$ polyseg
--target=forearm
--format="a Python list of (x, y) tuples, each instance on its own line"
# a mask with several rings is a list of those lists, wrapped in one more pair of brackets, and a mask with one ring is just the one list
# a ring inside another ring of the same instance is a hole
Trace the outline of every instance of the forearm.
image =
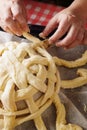
[(78, 15), (78, 16), (86, 21), (87, 21), (87, 0), (74, 0), (74, 2), (69, 6), (70, 10), (74, 12), (74, 14)]

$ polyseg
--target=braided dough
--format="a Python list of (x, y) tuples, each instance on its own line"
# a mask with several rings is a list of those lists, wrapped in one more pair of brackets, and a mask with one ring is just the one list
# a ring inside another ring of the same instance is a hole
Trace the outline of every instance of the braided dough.
[[(66, 113), (64, 105), (61, 102), (58, 94), (61, 86), (65, 89), (67, 85), (67, 81), (61, 81), (60, 77), (56, 64), (58, 65), (62, 65), (70, 67), (70, 62), (61, 60), (51, 56), (46, 50), (44, 46), (44, 41), (41, 42), (40, 40), (32, 36), (26, 35), (24, 32), (24, 36), (31, 40), (32, 42), (28, 44), (28, 43), (23, 42), (20, 44), (16, 42), (10, 42), (3, 45), (2, 43), (0, 46), (0, 130), (12, 130), (17, 126), (24, 122), (28, 121), (29, 120), (34, 120), (35, 125), (37, 129), (38, 130), (47, 130), (46, 126), (45, 125), (41, 116), (44, 111), (53, 103), (55, 104), (57, 117), (56, 118), (56, 130), (83, 130), (80, 126), (72, 124), (67, 124), (66, 121)], [(80, 77), (83, 82), (83, 84), (87, 82), (87, 73), (86, 71), (84, 75), (84, 70), (79, 71), (79, 74), (81, 71), (82, 77)], [(75, 81), (71, 81), (75, 83), (75, 85), (73, 86), (77, 87), (78, 83), (76, 83), (78, 79)], [(73, 62), (75, 68), (76, 64), (74, 63), (78, 61)], [(67, 87), (69, 88), (71, 84)], [(79, 84), (79, 86), (82, 85), (82, 84)], [(39, 95), (38, 97), (35, 95)], [(85, 79), (85, 81), (82, 80)]]

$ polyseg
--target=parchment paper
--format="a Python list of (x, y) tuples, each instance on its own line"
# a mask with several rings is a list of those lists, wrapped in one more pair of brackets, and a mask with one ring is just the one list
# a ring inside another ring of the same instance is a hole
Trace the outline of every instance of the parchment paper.
[[(69, 89), (67, 90), (61, 89), (60, 94), (59, 92), (61, 100), (65, 106), (67, 114), (67, 118), (66, 116), (67, 122), (68, 122), (80, 125), (84, 130), (87, 130), (87, 85), (84, 85), (79, 88), (73, 89)], [(82, 53), (87, 49), (87, 46), (79, 46), (72, 49), (66, 50), (65, 50), (62, 48), (52, 47), (48, 49), (48, 52), (52, 55), (54, 55), (67, 60), (74, 60), (80, 57), (81, 57)], [(56, 130), (55, 126), (55, 122), (56, 114), (55, 108), (53, 105), (47, 109), (43, 114), (43, 118), (45, 123), (48, 130)], [(72, 79), (76, 77), (77, 76), (76, 73), (77, 68), (73, 69), (69, 69), (64, 67), (58, 67), (59, 71), (60, 71), (60, 75), (62, 79)], [(26, 40), (4, 32), (0, 31), (0, 43), (4, 43), (8, 41), (15, 41), (15, 40), (20, 42), (23, 41), (30, 42)], [(35, 126), (33, 121), (28, 121), (15, 128), (15, 130), (36, 130)], [(83, 66), (80, 68), (87, 68), (87, 65)]]

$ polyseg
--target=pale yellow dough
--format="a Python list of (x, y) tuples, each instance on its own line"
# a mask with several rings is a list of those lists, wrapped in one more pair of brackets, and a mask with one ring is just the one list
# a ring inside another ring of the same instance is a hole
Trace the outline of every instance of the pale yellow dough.
[[(27, 43), (23, 42), (19, 44), (20, 43), (14, 42), (10, 42), (3, 45), (1, 43), (0, 52), (0, 130), (12, 130), (17, 126), (24, 122), (28, 121), (29, 120), (34, 120), (35, 125), (37, 129), (38, 130), (47, 130), (47, 129), (41, 116), (44, 111), (45, 111), (53, 102), (56, 108), (56, 130), (83, 130), (80, 126), (72, 124), (67, 124), (66, 119), (66, 113), (64, 105), (62, 104), (58, 95), (59, 92), (61, 87), (66, 88), (67, 86), (67, 81), (61, 81), (60, 77), (56, 64), (65, 66), (70, 67), (70, 62), (61, 60), (61, 59), (53, 57), (47, 52), (44, 46), (45, 41), (41, 41), (38, 39), (32, 36), (25, 33), (24, 32), (24, 36), (31, 40), (31, 43)], [(75, 85), (68, 84), (72, 87), (70, 88), (77, 87), (77, 82), (82, 81), (79, 85), (79, 86), (85, 84), (83, 83), (87, 83), (87, 74), (84, 70), (80, 70), (79, 73), (81, 74), (80, 78), (75, 79), (71, 83)], [(78, 61), (73, 62), (73, 67), (74, 67), (78, 66), (79, 60), (78, 58)], [(86, 64), (86, 61), (87, 63), (85, 56), (87, 54), (84, 53), (81, 66), (82, 64), (83, 66), (83, 58)], [(38, 97), (35, 95), (39, 95)]]

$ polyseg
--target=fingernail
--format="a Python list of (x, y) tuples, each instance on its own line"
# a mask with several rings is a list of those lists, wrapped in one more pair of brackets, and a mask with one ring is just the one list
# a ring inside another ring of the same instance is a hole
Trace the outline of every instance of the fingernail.
[(64, 50), (67, 50), (68, 48), (69, 47), (64, 47)]
[(53, 44), (54, 42), (50, 37), (49, 40), (49, 44)]
[(24, 31), (29, 32), (30, 32), (30, 30), (28, 26), (27, 25), (23, 25), (22, 28)]
[(48, 40), (50, 45), (51, 44), (54, 43), (50, 40)]
[(28, 26), (26, 26), (26, 31), (30, 33), (30, 30)]
[(22, 34), (22, 32), (17, 32), (16, 34), (17, 36), (21, 36)]
[(44, 39), (46, 39), (46, 38), (43, 33), (40, 33), (39, 36), (40, 37)]
[(21, 36), (22, 34), (22, 30), (20, 28), (19, 30), (14, 33), (18, 36)]
[(42, 37), (43, 37), (43, 33), (40, 33), (39, 36)]

